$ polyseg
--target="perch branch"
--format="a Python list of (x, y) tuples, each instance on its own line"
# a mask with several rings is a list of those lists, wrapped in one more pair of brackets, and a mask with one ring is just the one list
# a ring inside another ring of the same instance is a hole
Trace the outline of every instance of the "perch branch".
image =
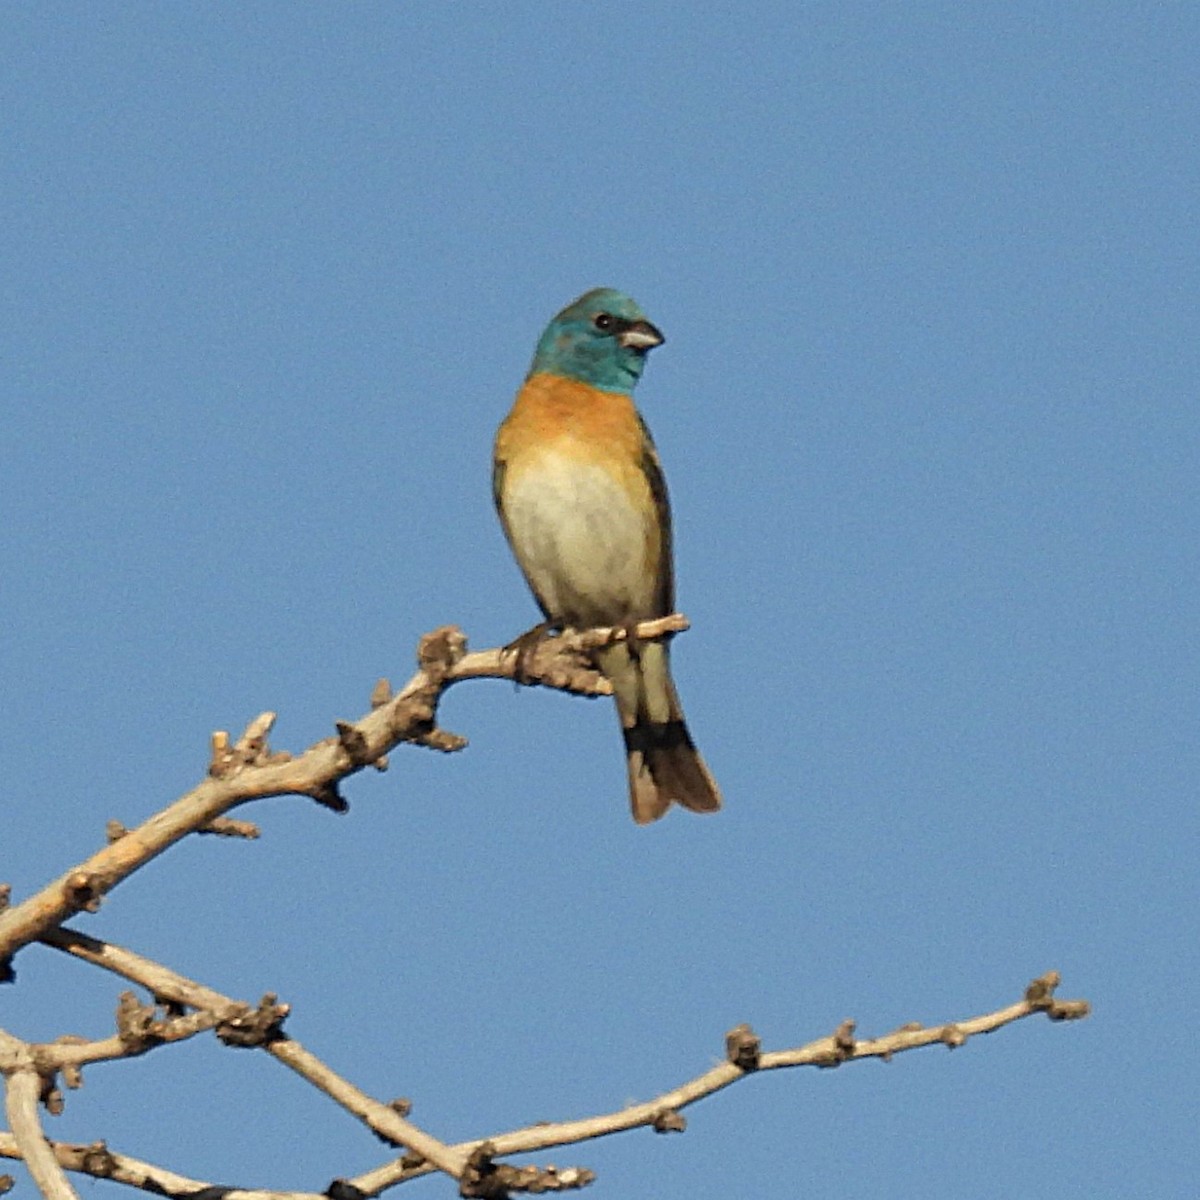
[[(134, 829), (112, 825), (109, 844), (21, 903), (0, 909), (0, 983), (13, 979), (10, 963), (15, 953), (79, 911), (95, 911), (108, 891), (190, 832), (235, 832), (223, 818), (228, 811), (247, 801), (281, 795), (306, 795), (339, 812), (347, 806), (337, 790), (340, 782), (368, 765), (380, 765), (389, 751), (404, 741), (446, 751), (463, 748), (465, 740), (436, 727), (436, 708), (444, 692), (458, 681), (481, 678), (515, 679), (518, 657), (502, 648), (467, 653), (465, 635), (450, 625), (422, 637), (418, 651), (419, 670), (398, 694), (376, 688), (370, 711), (354, 723), (339, 722), (336, 735), (316, 743), (298, 756), (270, 751), (267, 739), (276, 714), (266, 712), (255, 718), (234, 744), (222, 730), (213, 734), (208, 777), (190, 791)], [(564, 633), (544, 640), (522, 657), (522, 681), (586, 695), (609, 694), (611, 687), (590, 662), (590, 650), (628, 636), (621, 628)], [(634, 632), (643, 641), (665, 637), (688, 627), (687, 619), (677, 614), (639, 625)]]
[[(0, 983), (12, 977), (8, 965), (16, 952), (36, 939), (147, 987), (164, 1011), (123, 996), (116, 1036), (96, 1042), (67, 1037), (52, 1044), (29, 1045), (0, 1031), (0, 1061), (12, 1134), (0, 1134), (0, 1154), (24, 1159), (48, 1200), (71, 1200), (75, 1195), (63, 1167), (169, 1195), (193, 1195), (210, 1186), (110, 1153), (102, 1142), (86, 1148), (49, 1143), (38, 1121), (37, 1103), (62, 1103), (53, 1082), (60, 1071), (72, 1087), (84, 1063), (133, 1056), (154, 1046), (213, 1028), (226, 1044), (262, 1047), (352, 1113), (384, 1140), (406, 1147), (406, 1155), (351, 1180), (336, 1180), (326, 1195), (373, 1196), (394, 1185), (439, 1169), (457, 1180), (463, 1196), (496, 1197), (515, 1192), (582, 1188), (593, 1179), (587, 1169), (507, 1165), (499, 1157), (562, 1146), (646, 1125), (659, 1132), (684, 1130), (683, 1109), (756, 1071), (806, 1065), (832, 1067), (853, 1059), (880, 1058), (938, 1042), (951, 1048), (1040, 1011), (1056, 1021), (1086, 1017), (1088, 1002), (1056, 1000), (1057, 972), (1033, 980), (1021, 1001), (992, 1013), (930, 1028), (912, 1023), (879, 1038), (857, 1040), (853, 1022), (844, 1022), (832, 1035), (793, 1049), (764, 1053), (748, 1025), (727, 1034), (725, 1062), (649, 1102), (590, 1118), (535, 1126), (450, 1146), (410, 1123), (402, 1103), (382, 1104), (354, 1086), (281, 1031), (289, 1008), (268, 995), (254, 1009), (138, 955), (60, 926), (70, 913), (95, 910), (106, 892), (190, 832), (256, 837), (256, 827), (224, 815), (238, 805), (271, 795), (302, 794), (338, 811), (345, 808), (338, 784), (367, 765), (383, 770), (388, 752), (403, 741), (445, 751), (461, 749), (465, 740), (436, 726), (437, 705), (450, 685), (474, 678), (519, 679), (585, 695), (606, 694), (611, 688), (592, 663), (591, 651), (628, 635), (623, 629), (572, 632), (537, 643), (518, 657), (503, 648), (468, 654), (462, 632), (446, 626), (420, 640), (417, 672), (398, 694), (383, 680), (371, 695), (371, 710), (356, 722), (336, 722), (336, 733), (295, 756), (270, 751), (267, 740), (276, 716), (264, 712), (233, 742), (225, 732), (213, 734), (208, 778), (134, 830), (110, 821), (107, 846), (22, 903), (8, 908), (8, 891), (0, 884)], [(634, 634), (644, 640), (665, 637), (688, 627), (678, 615), (639, 625)], [(214, 1192), (246, 1200), (296, 1198), (309, 1194), (213, 1188)]]

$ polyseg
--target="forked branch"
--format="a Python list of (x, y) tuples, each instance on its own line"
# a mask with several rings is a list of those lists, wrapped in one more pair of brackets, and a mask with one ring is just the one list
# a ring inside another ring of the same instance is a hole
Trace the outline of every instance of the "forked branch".
[[(593, 1180), (587, 1168), (519, 1167), (496, 1161), (500, 1158), (576, 1143), (643, 1126), (658, 1132), (682, 1132), (687, 1126), (681, 1110), (757, 1072), (796, 1066), (835, 1067), (843, 1063), (870, 1058), (888, 1060), (906, 1051), (937, 1044), (958, 1049), (973, 1035), (993, 1032), (1039, 1012), (1058, 1022), (1088, 1016), (1089, 1006), (1085, 1000), (1058, 1000), (1054, 994), (1060, 976), (1050, 971), (1027, 986), (1022, 1000), (990, 1013), (929, 1027), (913, 1022), (874, 1039), (856, 1039), (854, 1022), (844, 1022), (831, 1034), (795, 1048), (764, 1052), (749, 1025), (737, 1026), (726, 1035), (724, 1062), (645, 1103), (589, 1118), (537, 1125), (447, 1147), (466, 1162), (459, 1189), (465, 1196), (503, 1196), (515, 1191), (553, 1191), (580, 1188)], [(198, 1002), (227, 1015), (252, 1011), (248, 1006), (216, 993), (134, 953), (63, 929), (45, 937), (45, 943), (155, 989), (161, 999), (189, 1006)], [(59, 1167), (144, 1188), (160, 1195), (188, 1197), (213, 1186), (113, 1152), (103, 1142), (87, 1146), (47, 1143)], [(281, 1039), (265, 1043), (264, 1048), (308, 1079), (386, 1138), (396, 1130), (384, 1113), (397, 1117), (401, 1102), (384, 1105), (353, 1088), (296, 1043)], [(221, 1193), (231, 1200), (318, 1200), (322, 1197), (367, 1198), (438, 1168), (411, 1151), (354, 1178), (337, 1180), (321, 1194), (240, 1189)], [(24, 1157), (16, 1139), (0, 1134), (0, 1157)], [(30, 1049), (40, 1063), (55, 1048), (38, 1046)]]
[[(0, 983), (11, 980), (11, 958), (18, 951), (78, 912), (97, 910), (105, 893), (188, 834), (199, 832), (252, 835), (254, 827), (222, 820), (230, 810), (250, 800), (289, 794), (307, 796), (339, 812), (347, 808), (338, 784), (368, 765), (383, 769), (388, 751), (405, 742), (445, 751), (461, 749), (467, 741), (436, 726), (436, 711), (443, 693), (456, 683), (475, 678), (515, 679), (518, 656), (501, 647), (468, 654), (464, 634), (449, 625), (424, 636), (418, 649), (419, 670), (397, 694), (382, 680), (372, 695), (372, 710), (354, 722), (336, 722), (336, 735), (318, 742), (298, 756), (270, 750), (267, 739), (276, 717), (270, 711), (255, 718), (235, 743), (223, 730), (212, 734), (208, 776), (197, 786), (134, 830), (110, 822), (109, 844), (28, 899), (7, 909), (0, 905)], [(589, 650), (628, 635), (625, 629), (603, 629), (564, 634), (546, 639), (520, 660), (522, 681), (585, 695), (608, 694), (612, 689), (591, 663)], [(685, 617), (675, 615), (639, 625), (634, 632), (639, 639), (654, 640), (688, 628)]]
[[(355, 722), (336, 722), (336, 732), (295, 757), (268, 747), (274, 713), (260, 714), (235, 741), (222, 730), (212, 735), (207, 778), (135, 829), (110, 820), (105, 847), (20, 904), (8, 908), (9, 890), (0, 884), (0, 982), (12, 981), (11, 958), (36, 940), (144, 986), (154, 1003), (141, 1003), (132, 992), (121, 996), (115, 1035), (95, 1042), (69, 1036), (47, 1044), (26, 1043), (0, 1030), (0, 1074), (4, 1075), (10, 1133), (0, 1132), (0, 1157), (24, 1159), (47, 1200), (74, 1200), (66, 1170), (115, 1181), (159, 1195), (191, 1197), (208, 1193), (234, 1200), (318, 1200), (316, 1194), (218, 1188), (110, 1151), (103, 1141), (85, 1147), (49, 1141), (40, 1126), (38, 1104), (56, 1112), (63, 1102), (58, 1080), (77, 1087), (83, 1065), (136, 1056), (212, 1029), (226, 1045), (260, 1048), (291, 1068), (404, 1153), (353, 1179), (336, 1179), (321, 1195), (338, 1200), (359, 1200), (439, 1169), (455, 1179), (462, 1196), (498, 1198), (517, 1192), (561, 1191), (583, 1187), (594, 1179), (586, 1167), (512, 1166), (501, 1158), (566, 1145), (643, 1126), (662, 1133), (685, 1129), (684, 1108), (758, 1071), (797, 1066), (833, 1067), (856, 1059), (882, 1058), (934, 1043), (952, 1047), (1039, 1012), (1059, 1022), (1088, 1015), (1087, 1001), (1057, 1001), (1058, 973), (1050, 972), (1030, 984), (1022, 1000), (991, 1013), (933, 1027), (909, 1024), (875, 1039), (857, 1039), (853, 1022), (843, 1022), (831, 1035), (792, 1049), (764, 1052), (750, 1026), (740, 1025), (726, 1034), (725, 1061), (648, 1102), (594, 1117), (538, 1125), (450, 1146), (409, 1121), (407, 1100), (380, 1101), (363, 1092), (282, 1031), (289, 1008), (268, 994), (256, 1006), (236, 1000), (125, 949), (61, 926), (70, 914), (97, 909), (107, 891), (191, 832), (254, 838), (256, 827), (225, 814), (249, 800), (285, 794), (305, 795), (339, 812), (347, 807), (338, 789), (342, 780), (369, 765), (384, 770), (390, 749), (405, 742), (445, 751), (461, 749), (466, 740), (437, 726), (436, 711), (443, 693), (456, 682), (473, 678), (516, 678), (588, 696), (611, 690), (592, 663), (591, 650), (628, 635), (626, 630), (591, 630), (547, 639), (513, 654), (502, 648), (468, 654), (463, 633), (448, 625), (421, 639), (416, 675), (396, 694), (384, 680), (372, 692), (370, 711)], [(677, 615), (639, 625), (633, 632), (641, 640), (667, 637), (687, 627), (686, 619)]]

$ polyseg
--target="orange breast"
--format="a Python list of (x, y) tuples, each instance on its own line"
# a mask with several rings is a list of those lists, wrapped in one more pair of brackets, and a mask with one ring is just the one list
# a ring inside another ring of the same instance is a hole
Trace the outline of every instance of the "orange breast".
[(500, 430), (496, 445), (497, 457), (511, 468), (521, 469), (520, 459), (546, 449), (590, 459), (602, 457), (620, 471), (623, 465), (637, 469), (643, 456), (643, 434), (632, 399), (628, 395), (601, 391), (583, 383), (558, 376), (542, 373), (528, 379), (519, 392), (512, 410)]
[(526, 576), (548, 616), (582, 628), (656, 615), (669, 593), (669, 564), (664, 561), (666, 529), (645, 469), (649, 447), (630, 396), (599, 391), (585, 384), (542, 373), (526, 381), (496, 439), (498, 501), (507, 536)]

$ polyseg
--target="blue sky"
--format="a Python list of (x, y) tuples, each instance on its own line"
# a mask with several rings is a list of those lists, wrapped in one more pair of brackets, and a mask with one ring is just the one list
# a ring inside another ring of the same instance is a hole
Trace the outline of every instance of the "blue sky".
[[(278, 710), (277, 746), (298, 750), (364, 711), (375, 678), (407, 679), (420, 634), (453, 621), (481, 648), (510, 640), (538, 615), (490, 511), (490, 443), (549, 315), (595, 284), (629, 290), (666, 334), (637, 392), (665, 463), (675, 509), (679, 603), (694, 627), (675, 644), (676, 679), (727, 810), (638, 829), (629, 821), (618, 732), (610, 705), (482, 681), (451, 692), (441, 718), (472, 743), (457, 757), (400, 749), (388, 774), (353, 779), (345, 818), (293, 799), (260, 804), (261, 842), (187, 841), (117, 890), (85, 927), (239, 997), (276, 991), (295, 1008), (289, 1031), (374, 1095), (412, 1097), (415, 1119), (442, 1138), (466, 1138), (643, 1101), (710, 1066), (729, 1026), (748, 1020), (772, 1049), (812, 1040), (853, 1016), (864, 1035), (991, 1010), (1052, 966), (1096, 1011), (1081, 1025), (1028, 1022), (958, 1050), (751, 1079), (690, 1111), (684, 1137), (636, 1133), (539, 1157), (597, 1169), (596, 1196), (1108, 1197), (1193, 1195), (1198, 1088), (1187, 1016), (1196, 996), (1198, 443), (1196, 9), (1187, 5), (660, 4), (631, 6), (8, 4), (0, 40), (0, 388), (9, 434), (0, 447), (1, 876), (24, 896), (100, 845), (108, 817), (136, 824), (202, 778), (209, 733)], [(384, 1147), (274, 1063), (203, 1040), (91, 1072), (51, 1133), (110, 1146), (219, 1183), (317, 1190), (382, 1160)], [(0, 999), (0, 1025), (28, 1038), (109, 1032), (119, 982), (31, 947)]]

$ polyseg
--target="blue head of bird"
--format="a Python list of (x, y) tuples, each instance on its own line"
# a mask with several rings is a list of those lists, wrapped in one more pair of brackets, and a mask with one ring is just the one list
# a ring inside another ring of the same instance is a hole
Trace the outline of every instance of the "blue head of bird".
[(540, 338), (529, 375), (545, 372), (584, 382), (604, 391), (631, 394), (642, 373), (647, 352), (664, 341), (663, 335), (646, 317), (637, 303), (629, 296), (611, 288), (597, 288), (580, 297), (555, 316)]

